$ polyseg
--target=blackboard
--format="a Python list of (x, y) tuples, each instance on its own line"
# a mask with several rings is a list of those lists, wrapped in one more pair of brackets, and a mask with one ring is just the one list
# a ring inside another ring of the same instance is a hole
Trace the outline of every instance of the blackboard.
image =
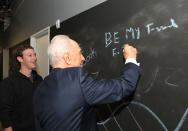
[(187, 59), (188, 53), (188, 1), (184, 0), (110, 0), (71, 18), (61, 23), (61, 28), (57, 30), (55, 26), (51, 26), (51, 38), (58, 34), (64, 34), (68, 35), (79, 43), (83, 50), (86, 60), (85, 67), (96, 79), (109, 79), (118, 76), (124, 63), (122, 52), (122, 48), (125, 43), (129, 43), (138, 49), (138, 60), (142, 69), (142, 74), (136, 91), (133, 97), (132, 101), (123, 100), (117, 103), (105, 105), (100, 105), (97, 112), (99, 131), (149, 131), (153, 130), (158, 131), (170, 131), (175, 130), (188, 131), (188, 86), (188, 63)]

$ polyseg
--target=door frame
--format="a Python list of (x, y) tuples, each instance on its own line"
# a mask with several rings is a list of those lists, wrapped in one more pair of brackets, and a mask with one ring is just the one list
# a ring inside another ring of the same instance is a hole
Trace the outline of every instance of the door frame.
[[(30, 45), (35, 49), (33, 50), (37, 51), (37, 40), (45, 35), (48, 35), (48, 47), (50, 43), (50, 26), (49, 26), (40, 31), (32, 35), (31, 34), (30, 41)], [(47, 74), (49, 74), (50, 69), (49, 68), (50, 68), (49, 63), (49, 57), (48, 59), (48, 70)]]

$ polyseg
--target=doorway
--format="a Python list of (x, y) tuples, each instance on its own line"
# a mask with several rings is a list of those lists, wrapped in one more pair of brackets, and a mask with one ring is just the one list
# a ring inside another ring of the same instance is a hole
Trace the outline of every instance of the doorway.
[(31, 36), (31, 45), (34, 49), (36, 53), (37, 61), (37, 66), (36, 70), (39, 75), (41, 75), (44, 79), (49, 73), (49, 59), (47, 54), (47, 50), (50, 42), (50, 27), (48, 27)]

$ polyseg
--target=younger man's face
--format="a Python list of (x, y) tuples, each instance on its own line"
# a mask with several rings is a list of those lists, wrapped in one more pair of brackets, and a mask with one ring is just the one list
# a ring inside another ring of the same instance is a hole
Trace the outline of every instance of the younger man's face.
[(36, 62), (37, 60), (35, 51), (32, 49), (27, 49), (22, 52), (23, 55), (21, 59), (23, 60), (21, 62), (20, 60), (21, 66), (22, 67), (24, 67), (28, 69), (32, 69), (31, 70), (35, 68), (36, 66)]

